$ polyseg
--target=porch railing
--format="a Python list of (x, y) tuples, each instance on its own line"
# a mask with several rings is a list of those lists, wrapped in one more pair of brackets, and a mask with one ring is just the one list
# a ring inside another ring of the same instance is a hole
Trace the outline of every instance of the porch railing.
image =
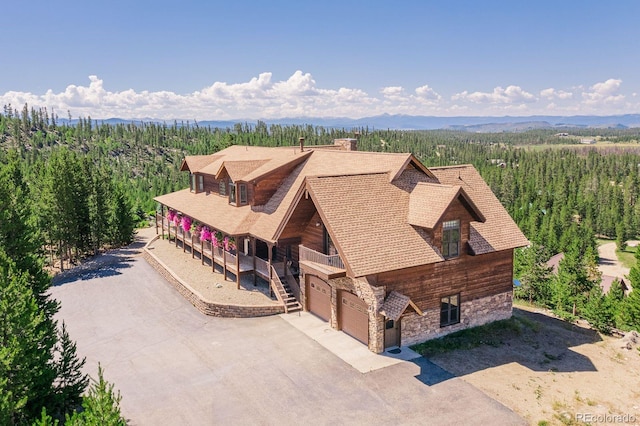
[(287, 307), (284, 301), (283, 296), (286, 292), (282, 283), (274, 267), (271, 267), (272, 275), (270, 282), (271, 291), (274, 293), (278, 301), (284, 305), (285, 309), (285, 314), (287, 311)]
[(285, 276), (287, 283), (289, 286), (295, 298), (299, 301), (300, 301), (300, 287), (297, 280), (296, 279), (291, 272), (289, 266), (289, 262), (285, 264)]
[(257, 257), (255, 258), (256, 266), (256, 272), (260, 274), (264, 277), (268, 277), (269, 275), (269, 267), (268, 262), (264, 260)]
[(343, 262), (339, 255), (326, 255), (319, 252), (306, 247), (300, 244), (299, 249), (299, 261), (307, 261), (340, 269), (346, 269)]

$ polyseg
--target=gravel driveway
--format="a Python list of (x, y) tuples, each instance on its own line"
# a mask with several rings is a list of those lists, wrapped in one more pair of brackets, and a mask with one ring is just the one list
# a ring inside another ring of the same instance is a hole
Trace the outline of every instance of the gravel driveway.
[(79, 355), (87, 357), (86, 371), (95, 376), (98, 361), (104, 366), (106, 379), (114, 383), (121, 392), (123, 413), (133, 425), (290, 424), (524, 424), (523, 420), (511, 411), (472, 386), (440, 369), (423, 357), (365, 374), (360, 373), (277, 316), (251, 319), (227, 319), (204, 316), (179, 295), (139, 254), (137, 248), (112, 253), (110, 262), (95, 262), (97, 269), (88, 268), (57, 280), (50, 293), (63, 304), (57, 318), (66, 322), (71, 337), (77, 341)]
[[(616, 254), (616, 243), (613, 242), (603, 244), (598, 247), (599, 262), (598, 267), (602, 274), (617, 277), (623, 277), (629, 274), (629, 268), (624, 267), (618, 260)], [(629, 246), (638, 246), (638, 241), (633, 240), (628, 242)]]

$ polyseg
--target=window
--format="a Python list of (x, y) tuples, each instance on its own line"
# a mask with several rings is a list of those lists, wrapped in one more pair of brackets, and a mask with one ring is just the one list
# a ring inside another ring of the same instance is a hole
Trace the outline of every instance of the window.
[(233, 181), (229, 181), (229, 203), (235, 205), (236, 203), (236, 187), (234, 182)]
[(245, 184), (240, 184), (238, 185), (239, 189), (239, 195), (240, 205), (244, 205), (247, 204), (247, 188)]
[(441, 298), (441, 302), (440, 325), (442, 327), (458, 323), (460, 322), (459, 294)]
[(198, 192), (203, 192), (204, 190), (204, 176), (202, 175), (198, 175)]
[(226, 183), (224, 180), (220, 180), (219, 183), (219, 194), (223, 196), (226, 196)]
[(447, 221), (443, 223), (442, 248), (442, 253), (445, 258), (451, 258), (459, 256), (460, 230), (460, 220), (454, 220), (452, 221)]
[(190, 191), (192, 192), (196, 192), (196, 177), (194, 174), (190, 173)]

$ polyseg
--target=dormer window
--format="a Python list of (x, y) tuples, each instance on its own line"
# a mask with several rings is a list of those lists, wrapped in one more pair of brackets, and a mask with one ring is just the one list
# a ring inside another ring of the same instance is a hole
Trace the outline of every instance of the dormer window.
[(443, 223), (442, 244), (442, 254), (445, 259), (457, 257), (459, 256), (460, 240), (460, 220), (444, 221)]
[(198, 185), (198, 192), (203, 192), (204, 190), (204, 176), (202, 175), (197, 175)]
[(246, 184), (238, 184), (239, 197), (240, 205), (246, 205), (248, 201), (247, 192), (247, 188)]
[(236, 203), (236, 187), (234, 182), (230, 180), (229, 183), (229, 203), (233, 205), (237, 204)]
[(233, 205), (246, 205), (248, 202), (247, 188), (246, 184), (241, 183), (237, 184), (230, 180), (229, 185), (229, 203)]
[(219, 194), (222, 196), (226, 196), (226, 183), (224, 180), (220, 180), (219, 183)]
[(195, 193), (196, 191), (196, 175), (192, 173), (190, 173), (190, 191)]

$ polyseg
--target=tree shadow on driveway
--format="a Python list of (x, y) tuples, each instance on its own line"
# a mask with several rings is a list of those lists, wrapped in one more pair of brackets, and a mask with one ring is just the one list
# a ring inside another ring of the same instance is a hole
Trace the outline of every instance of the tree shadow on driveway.
[(91, 257), (84, 261), (79, 265), (60, 273), (53, 278), (52, 282), (52, 286), (59, 286), (80, 280), (88, 280), (96, 278), (103, 278), (122, 274), (122, 270), (131, 267), (130, 263), (134, 261), (134, 258), (140, 254), (147, 241), (138, 235), (136, 235), (133, 242), (127, 246), (120, 248), (111, 250)]

